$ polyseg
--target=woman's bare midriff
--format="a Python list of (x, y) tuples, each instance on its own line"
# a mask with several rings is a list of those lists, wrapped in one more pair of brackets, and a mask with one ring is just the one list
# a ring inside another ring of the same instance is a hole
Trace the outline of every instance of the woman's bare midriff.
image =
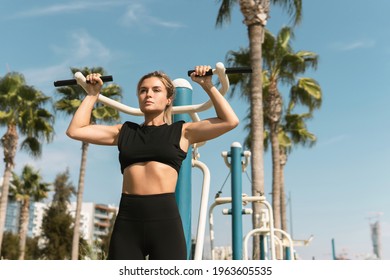
[(133, 164), (129, 166), (124, 170), (123, 175), (123, 181), (122, 192), (128, 194), (146, 195), (166, 193), (171, 193), (175, 192), (176, 185), (178, 177), (178, 174), (176, 170), (170, 166), (159, 162), (152, 161), (146, 162)]

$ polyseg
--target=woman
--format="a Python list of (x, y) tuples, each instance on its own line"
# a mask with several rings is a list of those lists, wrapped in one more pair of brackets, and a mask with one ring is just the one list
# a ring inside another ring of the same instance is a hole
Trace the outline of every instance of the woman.
[(186, 259), (186, 245), (182, 225), (175, 198), (175, 189), (180, 167), (190, 145), (215, 138), (235, 128), (238, 124), (239, 120), (229, 104), (213, 84), (211, 76), (205, 75), (211, 66), (197, 66), (191, 75), (191, 79), (202, 87), (210, 97), (216, 111), (216, 117), (196, 122), (185, 123), (181, 121), (170, 124), (170, 113), (174, 97), (175, 88), (168, 76), (161, 72), (153, 72), (142, 77), (137, 86), (137, 92), (140, 110), (144, 113), (145, 122), (141, 125), (130, 122), (111, 126), (90, 124), (91, 113), (103, 84), (99, 74), (92, 74), (87, 76), (87, 95), (76, 112), (67, 130), (67, 135), (74, 139), (100, 145), (117, 145), (119, 150), (119, 158), (123, 177), (122, 194), (118, 213), (111, 238), (108, 259), (143, 259), (147, 256), (151, 259)]

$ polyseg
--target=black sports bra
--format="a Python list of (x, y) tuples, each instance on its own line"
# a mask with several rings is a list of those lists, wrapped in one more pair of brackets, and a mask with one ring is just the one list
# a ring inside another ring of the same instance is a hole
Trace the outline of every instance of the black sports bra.
[(135, 163), (153, 161), (164, 163), (174, 168), (179, 173), (182, 162), (186, 157), (187, 153), (180, 148), (180, 141), (182, 128), (184, 121), (179, 121), (170, 125), (166, 124), (158, 126), (141, 126), (138, 124), (131, 122), (124, 122), (120, 131), (118, 141), (119, 159), (121, 167), (121, 171), (123, 174), (125, 168)]

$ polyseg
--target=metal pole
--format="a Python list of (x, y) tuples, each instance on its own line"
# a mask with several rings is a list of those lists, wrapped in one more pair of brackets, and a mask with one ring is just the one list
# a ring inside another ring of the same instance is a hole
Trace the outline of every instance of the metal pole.
[(233, 260), (242, 260), (242, 241), (243, 237), (242, 228), (242, 164), (241, 160), (242, 154), (242, 148), (239, 142), (234, 142), (231, 146), (231, 150), (230, 154), (231, 158), (231, 175), (232, 210), (232, 230), (233, 256)]
[(266, 237), (262, 234), (259, 235), (260, 245), (260, 260), (266, 260)]
[[(183, 162), (180, 170), (178, 179), (176, 187), (176, 199), (183, 224), (183, 228), (186, 241), (187, 253), (187, 259), (190, 259), (191, 253), (191, 219), (192, 197), (191, 186), (192, 178), (191, 174), (192, 150), (192, 146), (188, 150), (187, 157)], [(192, 88), (190, 84), (187, 80), (183, 79), (176, 79), (173, 81), (176, 88), (176, 95), (173, 106), (192, 105)], [(174, 122), (182, 120), (189, 122), (192, 120), (188, 114), (173, 114), (173, 120)]]
[(287, 260), (291, 260), (292, 259), (291, 255), (291, 251), (290, 247), (286, 247), (285, 250), (285, 259)]
[(335, 244), (335, 240), (333, 237), (331, 241), (332, 243), (332, 252), (333, 260), (336, 260), (337, 259), (336, 254)]

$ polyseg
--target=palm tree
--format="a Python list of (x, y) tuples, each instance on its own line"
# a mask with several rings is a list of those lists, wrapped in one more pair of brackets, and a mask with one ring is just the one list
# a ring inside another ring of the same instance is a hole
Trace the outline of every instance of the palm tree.
[(33, 87), (25, 84), (25, 80), (22, 74), (16, 73), (9, 73), (0, 80), (0, 125), (8, 127), (0, 142), (4, 151), (4, 157), (5, 167), (0, 205), (0, 256), (3, 236), (8, 198), (10, 178), (14, 169), (15, 165), (14, 161), (18, 145), (19, 134), (25, 136), (20, 148), (24, 150), (37, 159), (42, 153), (42, 140), (49, 142), (52, 140), (54, 118), (52, 114), (43, 107), (51, 99)]
[[(274, 214), (275, 228), (283, 228), (281, 221), (282, 217), (281, 208), (285, 206), (282, 193), (283, 174), (282, 169), (284, 160), (286, 155), (284, 149), (289, 146), (291, 142), (281, 124), (281, 120), (283, 111), (283, 98), (278, 89), (278, 84), (291, 85), (289, 106), (287, 108), (287, 120), (296, 124), (302, 124), (296, 122), (297, 115), (291, 115), (291, 112), (297, 104), (305, 105), (309, 110), (309, 114), (305, 116), (310, 116), (313, 111), (321, 106), (322, 95), (320, 85), (313, 79), (304, 77), (299, 78), (298, 75), (303, 73), (309, 68), (317, 68), (318, 57), (315, 53), (306, 51), (293, 52), (290, 43), (293, 33), (290, 27), (283, 27), (276, 38), (266, 29), (263, 47), (263, 59), (264, 65), (263, 78), (264, 110), (264, 123), (268, 130), (265, 138), (269, 137), (271, 145), (272, 159), (273, 178), (272, 193), (272, 202)], [(241, 66), (247, 61), (248, 51), (243, 49), (237, 52), (230, 52), (228, 55), (228, 63)], [(233, 83), (240, 83), (246, 81), (233, 80)], [(241, 83), (241, 89), (245, 91), (247, 89)], [(251, 138), (251, 146), (254, 140)], [(299, 132), (303, 133), (301, 129)], [(232, 88), (235, 89), (236, 85)]]
[(29, 211), (31, 200), (34, 202), (38, 202), (46, 198), (48, 194), (49, 190), (48, 186), (51, 184), (42, 182), (42, 178), (38, 171), (34, 170), (31, 166), (27, 165), (23, 169), (20, 177), (15, 173), (13, 172), (12, 186), (10, 189), (10, 193), (12, 198), (20, 202), (21, 206), (19, 228), (19, 260), (23, 260), (25, 257), (26, 240), (28, 228), (29, 218)]
[(272, 188), (272, 202), (274, 214), (274, 223), (276, 228), (281, 228), (280, 211), (281, 168), (281, 161), (280, 140), (279, 142), (281, 128), (280, 124), (282, 116), (283, 104), (283, 98), (278, 88), (279, 84), (291, 86), (290, 95), (290, 102), (287, 110), (290, 111), (299, 103), (307, 107), (311, 113), (314, 109), (318, 109), (321, 105), (321, 89), (316, 81), (311, 78), (299, 78), (298, 76), (310, 68), (316, 69), (318, 61), (318, 55), (312, 52), (304, 51), (293, 52), (290, 41), (294, 34), (290, 27), (283, 27), (275, 38), (268, 30), (265, 34), (266, 37), (263, 46), (263, 56), (264, 66), (266, 70), (267, 82), (263, 87), (265, 99), (264, 104), (265, 109), (264, 113), (267, 120), (267, 126), (269, 127), (272, 156), (273, 179)]
[[(244, 17), (244, 23), (247, 27), (248, 31), (250, 60), (250, 64), (252, 68), (252, 77), (250, 87), (251, 128), (252, 148), (251, 146), (252, 160), (251, 170), (252, 176), (252, 195), (260, 195), (264, 194), (264, 172), (263, 149), (263, 133), (264, 129), (263, 118), (262, 74), (262, 45), (264, 37), (264, 30), (269, 16), (270, 4), (274, 4), (279, 5), (286, 9), (288, 13), (292, 18), (294, 24), (298, 24), (301, 20), (302, 12), (302, 0), (260, 0), (256, 1), (250, 0), (220, 0), (221, 4), (217, 18), (216, 25), (220, 26), (224, 23), (230, 21), (231, 10), (233, 5), (239, 3), (241, 11)], [(259, 223), (257, 217), (260, 213), (261, 207), (256, 203), (252, 205), (254, 213), (252, 217), (253, 228), (259, 228)], [(253, 259), (259, 259), (260, 255), (260, 244), (258, 239), (254, 239), (253, 246)]]
[[(75, 220), (73, 240), (72, 251), (72, 260), (78, 260), (80, 234), (79, 230), (80, 224), (81, 206), (82, 206), (84, 187), (84, 182), (86, 167), (87, 153), (89, 144), (85, 142), (82, 142), (82, 151), (78, 186), (77, 191)], [(73, 116), (75, 112), (81, 103), (81, 101), (85, 95), (84, 90), (78, 86), (65, 86), (57, 89), (57, 92), (63, 97), (55, 103), (56, 110), (63, 112), (69, 115)], [(99, 121), (110, 123), (120, 120), (119, 112), (112, 108), (100, 103), (97, 103), (92, 113), (91, 120), (92, 123)], [(102, 88), (101, 93), (102, 94), (112, 99), (117, 99), (122, 96), (120, 86), (113, 84), (111, 84)], [(83, 75), (87, 75), (91, 73), (99, 73), (104, 75), (105, 71), (102, 67), (92, 68), (93, 69), (86, 68), (82, 69), (72, 68), (71, 70), (73, 74), (79, 71), (83, 73)]]
[(284, 134), (279, 137), (281, 157), (280, 156), (281, 173), (280, 194), (281, 216), (281, 229), (287, 232), (287, 216), (286, 211), (284, 173), (284, 168), (287, 163), (288, 156), (291, 152), (293, 147), (297, 145), (301, 145), (305, 147), (313, 147), (315, 144), (317, 139), (316, 136), (307, 130), (306, 121), (312, 117), (312, 114), (308, 113), (300, 114), (292, 114), (291, 112), (287, 112), (283, 119), (281, 126), (280, 134)]

